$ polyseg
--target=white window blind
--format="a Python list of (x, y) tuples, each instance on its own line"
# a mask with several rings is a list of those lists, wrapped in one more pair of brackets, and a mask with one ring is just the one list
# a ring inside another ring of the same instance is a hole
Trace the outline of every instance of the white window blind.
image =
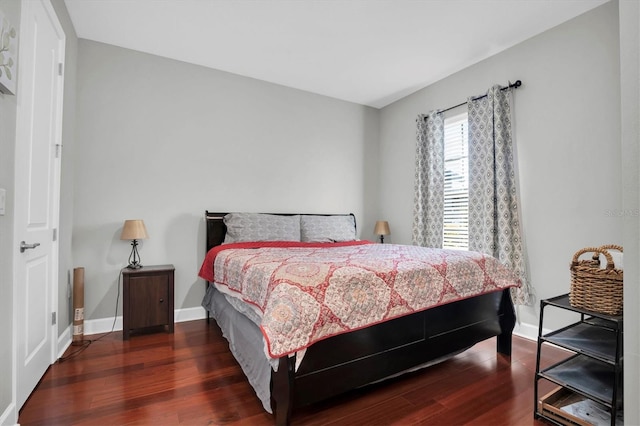
[(468, 202), (469, 198), (468, 171), (468, 149), (467, 112), (445, 119), (444, 128), (444, 158), (445, 162), (444, 169), (445, 178), (444, 187), (444, 229), (443, 248), (468, 250)]

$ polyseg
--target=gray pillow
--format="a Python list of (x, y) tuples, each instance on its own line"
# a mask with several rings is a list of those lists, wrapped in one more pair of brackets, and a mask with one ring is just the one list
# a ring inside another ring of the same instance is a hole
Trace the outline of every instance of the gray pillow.
[(253, 213), (228, 213), (223, 219), (227, 229), (224, 244), (238, 242), (265, 241), (300, 241), (300, 215), (287, 216)]
[(335, 242), (352, 241), (356, 240), (355, 218), (351, 215), (322, 216), (318, 215), (300, 215), (301, 230), (301, 241), (306, 242)]

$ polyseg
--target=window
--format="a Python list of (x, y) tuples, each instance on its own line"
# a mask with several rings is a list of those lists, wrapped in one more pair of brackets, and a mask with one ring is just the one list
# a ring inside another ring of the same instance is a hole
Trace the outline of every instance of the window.
[(457, 115), (444, 119), (444, 217), (443, 248), (464, 250), (468, 250), (468, 205), (469, 197), (468, 148), (467, 113)]

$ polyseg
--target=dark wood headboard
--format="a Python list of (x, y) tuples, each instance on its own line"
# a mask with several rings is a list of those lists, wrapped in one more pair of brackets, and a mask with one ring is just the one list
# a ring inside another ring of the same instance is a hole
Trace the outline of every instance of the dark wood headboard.
[[(206, 231), (206, 250), (207, 252), (212, 248), (221, 244), (224, 240), (227, 228), (223, 220), (224, 217), (227, 213), (205, 211)], [(356, 223), (355, 215), (353, 213), (347, 214), (311, 214), (289, 213), (268, 213), (271, 214), (286, 216), (292, 216), (298, 214), (303, 215), (326, 216), (352, 216), (354, 221), (354, 226)]]
[(218, 213), (205, 211), (206, 231), (206, 250), (207, 252), (212, 248), (221, 244), (224, 240), (227, 228), (223, 220), (224, 216), (228, 213)]

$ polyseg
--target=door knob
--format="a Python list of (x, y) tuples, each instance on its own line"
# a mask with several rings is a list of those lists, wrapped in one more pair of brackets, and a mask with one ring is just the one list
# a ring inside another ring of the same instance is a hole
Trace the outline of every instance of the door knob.
[(25, 250), (30, 249), (34, 249), (40, 245), (40, 243), (26, 244), (25, 241), (21, 241), (20, 246), (20, 252), (23, 253), (24, 253)]

